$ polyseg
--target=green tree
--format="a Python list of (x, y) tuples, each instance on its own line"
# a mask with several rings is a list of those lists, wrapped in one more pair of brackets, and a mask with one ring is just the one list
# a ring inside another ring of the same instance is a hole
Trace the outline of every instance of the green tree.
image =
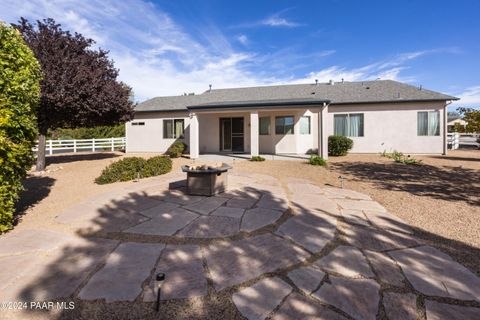
[(34, 146), (36, 135), (36, 126), (35, 109), (39, 101), (41, 72), (40, 66), (30, 48), (26, 45), (18, 31), (0, 21), (0, 233), (12, 227), (15, 204), (22, 189), (21, 181), (25, 176), (33, 161), (32, 147)]
[(480, 133), (480, 110), (478, 109), (469, 108), (463, 107), (457, 108), (457, 110), (463, 117), (463, 120), (467, 121), (466, 132), (476, 133)]

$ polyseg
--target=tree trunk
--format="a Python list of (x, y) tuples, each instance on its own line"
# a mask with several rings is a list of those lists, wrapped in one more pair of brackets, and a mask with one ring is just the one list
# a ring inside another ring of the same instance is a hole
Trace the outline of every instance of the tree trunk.
[(46, 144), (46, 130), (39, 129), (39, 133), (38, 142), (37, 160), (36, 167), (36, 171), (43, 171), (45, 168), (45, 164)]

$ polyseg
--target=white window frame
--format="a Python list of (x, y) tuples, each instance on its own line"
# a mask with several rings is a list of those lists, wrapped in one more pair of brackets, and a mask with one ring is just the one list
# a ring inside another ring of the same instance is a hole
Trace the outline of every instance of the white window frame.
[[(417, 114), (417, 136), (422, 137), (437, 137), (441, 135), (441, 118), (440, 120), (441, 115), (439, 110), (429, 110), (427, 111), (418, 111)], [(418, 115), (421, 113), (427, 113), (427, 130), (426, 134), (420, 134), (418, 130), (418, 123), (419, 119)], [(433, 113), (437, 113), (438, 115), (438, 127), (439, 125), (438, 133), (431, 135), (429, 133), (431, 114)]]
[[(305, 116), (301, 116), (299, 122), (299, 134), (302, 135), (311, 135), (311, 116), (307, 115), (303, 115)], [(304, 118), (308, 119), (308, 133), (302, 133), (302, 119)]]
[[(355, 138), (360, 138), (365, 137), (365, 114), (360, 112), (354, 112), (352, 113), (336, 113), (334, 114), (333, 131), (335, 135), (335, 116), (347, 116), (347, 132), (348, 134), (343, 136)], [(362, 120), (363, 118), (362, 125), (362, 135), (354, 136), (350, 136), (350, 116), (353, 115), (362, 115)]]
[[(263, 117), (259, 117), (259, 135), (270, 135), (271, 133), (271, 120), (270, 116), (265, 116)], [(261, 131), (262, 125), (261, 127), (262, 119), (267, 119), (268, 126), (267, 129), (268, 132), (266, 133), (262, 133)]]
[[(163, 139), (183, 139), (185, 134), (185, 119), (183, 118), (166, 118), (162, 119), (162, 135)], [(172, 137), (165, 137), (165, 132), (166, 128), (165, 123), (167, 121), (172, 121), (172, 128), (173, 132), (172, 133)], [(175, 129), (175, 122), (178, 121), (182, 121), (183, 123), (183, 128), (182, 133), (180, 136), (176, 136)]]

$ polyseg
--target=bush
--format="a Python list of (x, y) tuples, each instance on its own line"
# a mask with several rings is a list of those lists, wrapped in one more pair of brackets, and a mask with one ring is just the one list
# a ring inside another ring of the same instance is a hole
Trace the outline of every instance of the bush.
[(187, 146), (184, 142), (180, 141), (176, 141), (169, 147), (166, 153), (172, 158), (177, 158), (181, 156), (184, 152), (185, 151)]
[(348, 152), (353, 146), (353, 140), (347, 137), (343, 136), (329, 136), (328, 139), (328, 154), (332, 156), (345, 156)]
[(265, 158), (264, 158), (260, 156), (255, 156), (251, 157), (250, 161), (259, 162), (265, 161)]
[(90, 139), (95, 138), (102, 139), (100, 138), (125, 137), (125, 125), (123, 124), (112, 126), (98, 126), (90, 128), (63, 129), (57, 129), (49, 132), (48, 138), (53, 139)]
[(386, 157), (390, 159), (393, 159), (396, 163), (411, 164), (420, 164), (422, 160), (418, 160), (414, 158), (409, 155), (406, 156), (401, 152), (395, 150), (391, 153), (386, 153), (386, 151), (384, 151), (381, 155), (381, 156)]
[(158, 156), (147, 159), (137, 157), (128, 157), (111, 164), (103, 170), (100, 176), (95, 179), (96, 184), (106, 184), (121, 181), (129, 181), (137, 178), (144, 178), (164, 174), (170, 172), (172, 168), (172, 163), (170, 158), (163, 156)]
[(27, 170), (31, 167), (33, 160), (32, 148), (35, 144), (36, 132), (36, 122), (35, 113), (40, 95), (40, 88), (41, 72), (40, 66), (31, 50), (24, 42), (20, 34), (15, 29), (6, 26), (0, 21), (0, 160), (0, 233), (13, 227), (13, 216), (22, 186), (21, 181), (26, 175)]
[(309, 159), (308, 163), (311, 165), (316, 165), (325, 166), (327, 165), (327, 161), (321, 157), (320, 156), (312, 155)]

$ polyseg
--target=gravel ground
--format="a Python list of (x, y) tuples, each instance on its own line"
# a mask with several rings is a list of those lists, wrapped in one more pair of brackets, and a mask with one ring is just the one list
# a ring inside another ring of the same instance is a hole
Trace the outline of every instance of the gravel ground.
[[(369, 195), (384, 206), (392, 213), (402, 218), (414, 228), (416, 236), (447, 253), (480, 276), (480, 151), (453, 151), (447, 156), (417, 156), (423, 163), (418, 166), (396, 164), (390, 159), (374, 155), (349, 155), (345, 157), (331, 158), (327, 168), (311, 166), (302, 161), (271, 161), (259, 162), (235, 161), (236, 170), (269, 174), (280, 180), (291, 177), (308, 179), (320, 185), (339, 185), (339, 175), (345, 177), (344, 188), (356, 190)], [(93, 181), (108, 164), (125, 156), (120, 153), (97, 154), (90, 154), (57, 156), (50, 158), (46, 173), (42, 175), (31, 174), (24, 183), (27, 188), (18, 209), (24, 214), (19, 216), (19, 223), (12, 232), (17, 232), (23, 229), (45, 227), (60, 230), (66, 227), (54, 222), (55, 216), (62, 210), (97, 194), (109, 191), (135, 182), (128, 182), (97, 186)], [(32, 319), (64, 318), (69, 319), (217, 319), (242, 319), (229, 297), (224, 293), (211, 293), (203, 298), (167, 302), (161, 315), (153, 312), (153, 304), (137, 301), (133, 303), (105, 303), (101, 301), (88, 302), (76, 301), (76, 310), (62, 313), (28, 313), (27, 318)], [(179, 170), (181, 165), (192, 161), (183, 158), (174, 160), (174, 170)]]

